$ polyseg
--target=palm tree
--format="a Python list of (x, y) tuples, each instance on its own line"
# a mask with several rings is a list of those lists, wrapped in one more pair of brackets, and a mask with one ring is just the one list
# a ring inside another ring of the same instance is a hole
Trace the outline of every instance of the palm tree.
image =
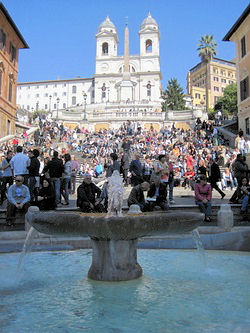
[(198, 46), (199, 55), (201, 58), (202, 62), (204, 62), (206, 67), (205, 89), (206, 93), (206, 112), (208, 112), (209, 104), (208, 96), (209, 84), (209, 80), (208, 71), (209, 63), (213, 57), (217, 52), (216, 50), (217, 44), (215, 43), (213, 35), (205, 35), (204, 37), (203, 35), (199, 41), (200, 44)]

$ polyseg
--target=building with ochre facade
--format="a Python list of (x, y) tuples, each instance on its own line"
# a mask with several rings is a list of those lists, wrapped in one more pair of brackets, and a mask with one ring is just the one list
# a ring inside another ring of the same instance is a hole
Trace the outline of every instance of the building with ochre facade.
[[(231, 61), (227, 61), (222, 59), (217, 58), (213, 58), (208, 65), (208, 87), (209, 85), (208, 96), (209, 100), (208, 107), (213, 108), (216, 104), (219, 97), (223, 96), (225, 87), (233, 83), (236, 83), (236, 67), (235, 62)], [(205, 107), (206, 103), (206, 93), (205, 89), (206, 81), (206, 66), (204, 62), (200, 62), (189, 71), (187, 77), (187, 92), (192, 98), (194, 107)]]
[(0, 3), (0, 137), (3, 137), (7, 135), (15, 134), (16, 114), (16, 94), (17, 86), (18, 64), (19, 49), (28, 48), (28, 46), (12, 19), (2, 3)]
[(250, 4), (248, 6), (232, 27), (223, 39), (223, 41), (234, 41), (236, 48), (236, 56), (237, 78), (237, 85), (238, 107), (238, 121), (239, 129), (243, 129), (244, 135), (250, 135), (250, 86), (249, 82), (250, 72)]

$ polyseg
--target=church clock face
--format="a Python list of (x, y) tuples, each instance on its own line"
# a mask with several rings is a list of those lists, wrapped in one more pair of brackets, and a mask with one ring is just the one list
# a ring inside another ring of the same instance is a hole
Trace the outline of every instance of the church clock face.
[(107, 72), (109, 69), (109, 65), (107, 63), (103, 63), (101, 66), (101, 68), (103, 72)]

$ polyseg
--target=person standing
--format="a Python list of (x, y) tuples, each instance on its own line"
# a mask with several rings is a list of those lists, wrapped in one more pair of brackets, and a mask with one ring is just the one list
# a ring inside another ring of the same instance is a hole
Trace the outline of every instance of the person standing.
[(76, 177), (80, 167), (79, 164), (80, 163), (76, 160), (74, 155), (71, 155), (71, 166), (72, 170), (71, 175), (71, 194), (74, 194), (75, 193), (76, 185)]
[(64, 167), (63, 177), (62, 186), (62, 195), (65, 201), (65, 205), (69, 205), (69, 189), (72, 172), (71, 157), (68, 153), (64, 155), (65, 162)]
[(112, 161), (112, 164), (109, 165), (106, 172), (106, 177), (111, 177), (113, 173), (113, 171), (117, 170), (120, 174), (120, 170), (121, 166), (119, 161), (118, 160), (118, 155), (116, 153), (112, 153), (111, 152), (110, 157)]
[(2, 166), (3, 176), (1, 192), (1, 204), (2, 204), (6, 197), (6, 196), (7, 183), (9, 187), (10, 186), (13, 184), (13, 173), (10, 164), (11, 159), (13, 155), (13, 153), (10, 149), (7, 153), (7, 157), (2, 162)]
[(12, 168), (15, 177), (20, 175), (21, 176), (24, 178), (24, 182), (23, 180), (24, 185), (28, 185), (29, 172), (27, 167), (30, 165), (30, 161), (29, 157), (25, 154), (22, 153), (23, 149), (23, 147), (19, 146), (17, 146), (16, 150), (17, 152), (14, 157), (13, 156), (10, 162), (11, 170)]
[(58, 158), (58, 152), (56, 151), (54, 151), (52, 160), (48, 161), (48, 162), (45, 166), (42, 173), (44, 174), (45, 173), (48, 171), (49, 172), (49, 176), (54, 186), (56, 194), (56, 203), (57, 205), (60, 204), (61, 200), (61, 178), (64, 171), (64, 168), (62, 159)]
[(129, 166), (129, 153), (126, 151), (124, 151), (121, 159), (121, 169), (123, 176), (123, 180), (125, 184), (125, 186), (128, 186), (129, 182), (128, 176)]
[(243, 154), (238, 154), (235, 161), (232, 165), (233, 172), (233, 176), (237, 179), (238, 186), (240, 187), (242, 184), (242, 179), (248, 176), (248, 165), (246, 164), (244, 156), (241, 155)]
[(36, 192), (39, 187), (40, 183), (39, 182), (39, 176), (40, 162), (38, 159), (40, 152), (39, 154), (39, 150), (35, 149), (34, 150), (29, 152), (30, 161), (30, 165), (28, 166), (29, 174), (29, 184), (28, 184), (30, 192), (31, 202), (36, 200), (37, 196), (37, 194)]
[(221, 181), (221, 175), (219, 167), (215, 160), (211, 158), (210, 160), (209, 173), (209, 179), (212, 189), (214, 189), (220, 193), (222, 200), (225, 196), (225, 193), (220, 189), (217, 183), (217, 182)]
[(140, 161), (140, 154), (138, 153), (136, 154), (135, 155), (135, 159), (131, 161), (130, 165), (129, 170), (131, 173), (131, 182), (132, 186), (135, 186), (142, 183), (143, 181), (143, 176), (142, 178), (143, 172), (143, 170), (142, 165)]

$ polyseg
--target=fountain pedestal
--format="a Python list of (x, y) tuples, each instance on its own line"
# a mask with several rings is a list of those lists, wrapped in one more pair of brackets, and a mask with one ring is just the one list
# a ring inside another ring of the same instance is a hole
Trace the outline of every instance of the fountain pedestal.
[(92, 256), (92, 264), (90, 268), (88, 273), (88, 277), (95, 280), (106, 281), (125, 281), (138, 278), (142, 275), (142, 270), (141, 266), (137, 263), (137, 240), (106, 240), (92, 239), (92, 247), (93, 251)]

